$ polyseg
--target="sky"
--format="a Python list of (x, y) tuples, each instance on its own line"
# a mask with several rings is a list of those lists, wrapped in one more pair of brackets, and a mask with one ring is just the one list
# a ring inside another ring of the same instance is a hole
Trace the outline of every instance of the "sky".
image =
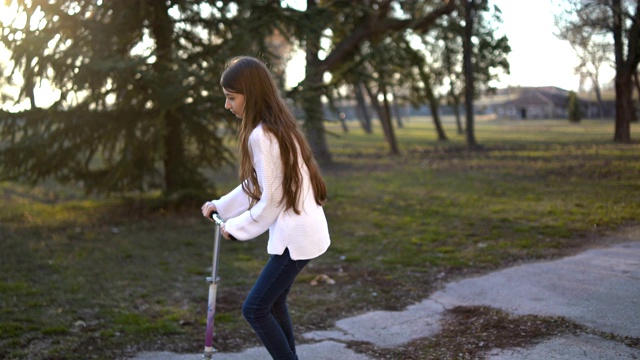
[[(555, 37), (556, 28), (554, 24), (554, 8), (549, 0), (489, 0), (494, 4), (498, 6), (502, 12), (503, 23), (499, 28), (507, 35), (512, 51), (508, 57), (510, 65), (511, 75), (503, 76), (496, 87), (501, 88), (509, 86), (555, 86), (568, 90), (578, 90), (579, 84), (579, 77), (574, 74), (574, 68), (579, 62), (574, 51), (567, 41), (560, 40)], [(614, 70), (609, 66), (602, 66), (600, 83), (608, 83), (614, 76)]]

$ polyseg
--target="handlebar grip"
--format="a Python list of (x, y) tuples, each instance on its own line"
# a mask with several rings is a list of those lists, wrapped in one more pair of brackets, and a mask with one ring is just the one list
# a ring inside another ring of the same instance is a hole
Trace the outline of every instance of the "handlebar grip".
[[(224, 221), (220, 217), (217, 212), (211, 212), (209, 216), (216, 224), (218, 226), (220, 226), (224, 224)], [(233, 235), (229, 234), (230, 240), (234, 241), (238, 241), (237, 240)]]

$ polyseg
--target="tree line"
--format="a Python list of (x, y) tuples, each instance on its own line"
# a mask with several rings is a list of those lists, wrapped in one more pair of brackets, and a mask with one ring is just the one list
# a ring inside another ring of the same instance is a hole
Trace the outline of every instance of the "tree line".
[[(402, 99), (415, 105), (429, 103), (439, 139), (446, 140), (437, 112), (439, 104), (466, 105), (466, 139), (471, 149), (477, 145), (473, 132), (473, 98), (485, 90), (501, 72), (508, 73), (508, 38), (494, 36), (501, 12), (487, 0), (419, 0), (405, 1), (375, 0), (341, 1), (307, 0), (304, 8), (295, 8), (280, 0), (231, 1), (225, 0), (114, 0), (106, 1), (72, 0), (13, 0), (7, 2), (19, 15), (12, 24), (4, 24), (0, 40), (11, 55), (10, 76), (21, 75), (20, 92), (16, 101), (31, 104), (26, 111), (0, 113), (0, 168), (3, 179), (37, 182), (46, 178), (81, 185), (87, 192), (112, 193), (161, 189), (167, 195), (191, 189), (212, 188), (201, 171), (207, 168), (216, 169), (233, 160), (223, 141), (234, 134), (235, 122), (224, 110), (219, 81), (220, 69), (227, 59), (237, 55), (254, 55), (264, 60), (284, 85), (284, 66), (292, 48), (303, 49), (306, 62), (304, 80), (286, 93), (304, 112), (304, 129), (319, 163), (331, 163), (323, 122), (323, 98), (330, 103), (347, 95), (363, 102), (366, 96), (378, 113), (391, 154), (398, 152), (391, 120), (391, 101)], [(51, 106), (38, 108), (35, 88), (45, 81), (60, 92), (58, 100)], [(464, 129), (457, 115), (459, 132)]]

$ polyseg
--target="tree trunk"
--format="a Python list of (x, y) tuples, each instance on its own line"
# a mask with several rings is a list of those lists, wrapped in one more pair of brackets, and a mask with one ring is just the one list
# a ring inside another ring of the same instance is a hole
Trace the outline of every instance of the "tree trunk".
[(392, 104), (397, 125), (399, 129), (404, 127), (402, 126), (404, 126), (403, 122), (399, 103), (398, 103), (396, 94), (392, 90), (393, 100)]
[(439, 103), (435, 95), (431, 86), (430, 79), (423, 77), (423, 80), (425, 84), (425, 89), (428, 101), (430, 105), (433, 120), (439, 141), (447, 141), (448, 139), (444, 130), (439, 114)]
[[(326, 143), (326, 136), (323, 124), (323, 108), (321, 99), (322, 93), (321, 89), (323, 82), (323, 71), (319, 65), (320, 61), (318, 54), (320, 47), (321, 31), (320, 26), (310, 26), (306, 38), (306, 55), (305, 78), (303, 81), (303, 95), (302, 104), (305, 114), (304, 129), (310, 146), (318, 163), (322, 165), (326, 165), (332, 162), (331, 154)], [(315, 0), (307, 0), (307, 11), (312, 12), (316, 11), (317, 5)]]
[(383, 102), (383, 112), (382, 116), (381, 121), (383, 121), (383, 127), (388, 135), (387, 137), (390, 149), (390, 153), (393, 155), (398, 155), (400, 154), (396, 137), (395, 136), (394, 129), (391, 116), (391, 107), (388, 100), (388, 96), (386, 90), (386, 88), (383, 84), (382, 88)]
[[(379, 117), (385, 138), (386, 139), (390, 149), (390, 153), (395, 155), (399, 154), (399, 151), (393, 130), (388, 111), (388, 107), (382, 106), (379, 102), (377, 96), (367, 84), (363, 84), (370, 98), (371, 102)], [(386, 102), (386, 95), (385, 100)]]
[(419, 75), (421, 80), (425, 87), (425, 95), (429, 103), (429, 107), (430, 107), (434, 124), (437, 134), (439, 141), (447, 141), (448, 139), (442, 125), (439, 114), (439, 105), (438, 100), (434, 94), (431, 82), (431, 78), (430, 74), (426, 72), (423, 68), (419, 68)]
[[(312, 66), (306, 66), (307, 73), (303, 84), (305, 91), (303, 97), (303, 109), (305, 113), (304, 129), (306, 133), (307, 139), (318, 163), (325, 165), (330, 164), (332, 160), (326, 141), (326, 136), (323, 124), (323, 108), (321, 100), (322, 93), (321, 89), (322, 83), (322, 74), (316, 72)], [(307, 61), (309, 61), (309, 51), (307, 54)]]
[(372, 132), (371, 118), (369, 113), (365, 99), (362, 92), (362, 85), (363, 84), (359, 83), (354, 85), (356, 98), (360, 115), (360, 121), (362, 125), (363, 129), (367, 134), (371, 134)]
[(453, 88), (451, 88), (450, 93), (452, 109), (455, 119), (457, 128), (457, 132), (460, 136), (464, 133), (461, 119), (460, 108), (460, 103), (459, 96), (454, 92)]
[(475, 138), (474, 129), (474, 106), (473, 102), (474, 94), (474, 74), (472, 60), (473, 55), (472, 42), (474, 16), (475, 0), (465, 0), (465, 35), (463, 41), (463, 63), (465, 78), (465, 98), (466, 120), (466, 132), (467, 144), (469, 148), (476, 148), (478, 145)]
[(349, 132), (349, 129), (346, 121), (346, 117), (344, 113), (340, 112), (338, 114), (338, 118), (341, 124), (342, 129), (345, 134)]
[(173, 24), (169, 15), (166, 2), (158, 1), (147, 1), (152, 8), (153, 13), (151, 27), (156, 44), (156, 51), (157, 61), (153, 64), (163, 82), (154, 89), (156, 97), (154, 106), (160, 109), (164, 128), (163, 140), (164, 148), (163, 165), (164, 163), (165, 192), (170, 195), (189, 186), (188, 182), (191, 177), (187, 172), (184, 154), (183, 132), (181, 120), (166, 101), (167, 94), (163, 91), (178, 80), (174, 78), (171, 66), (174, 62), (172, 46)]
[[(638, 72), (636, 67), (633, 72), (633, 83), (638, 94), (638, 100), (640, 100), (640, 80), (638, 76)], [(637, 118), (635, 103), (633, 100), (633, 96), (631, 96), (631, 98), (633, 109), (633, 115), (631, 121), (635, 123), (636, 122), (638, 121), (638, 116)]]
[[(613, 19), (613, 27), (614, 47), (616, 74), (615, 78), (616, 106), (614, 142), (631, 142), (630, 125), (632, 106), (631, 96), (632, 84), (632, 72), (635, 67), (630, 68), (632, 53), (628, 54), (627, 61), (624, 59), (623, 40), (624, 16), (621, 3), (621, 0), (612, 0)], [(629, 52), (634, 49), (633, 44), (629, 44)], [(637, 39), (637, 37), (628, 36), (633, 39)], [(637, 50), (637, 40), (635, 49)]]
[(633, 109), (631, 95), (632, 90), (631, 75), (626, 69), (618, 69), (616, 72), (615, 83), (616, 101), (615, 99), (616, 107), (615, 129), (614, 138), (614, 142), (631, 142), (630, 129), (631, 116)]
[(604, 104), (603, 102), (601, 90), (599, 84), (596, 82), (594, 82), (594, 89), (596, 97), (598, 103), (599, 119), (603, 119), (605, 115), (604, 112)]

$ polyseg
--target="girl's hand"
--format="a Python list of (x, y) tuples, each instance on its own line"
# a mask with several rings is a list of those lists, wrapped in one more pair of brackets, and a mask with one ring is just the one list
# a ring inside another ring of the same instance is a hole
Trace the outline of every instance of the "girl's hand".
[(222, 224), (220, 227), (221, 234), (222, 234), (225, 239), (230, 240), (230, 235), (226, 230), (226, 224)]
[(210, 215), (215, 212), (217, 212), (217, 209), (213, 202), (205, 202), (201, 208), (203, 216), (209, 219), (209, 220), (213, 221), (213, 220)]

